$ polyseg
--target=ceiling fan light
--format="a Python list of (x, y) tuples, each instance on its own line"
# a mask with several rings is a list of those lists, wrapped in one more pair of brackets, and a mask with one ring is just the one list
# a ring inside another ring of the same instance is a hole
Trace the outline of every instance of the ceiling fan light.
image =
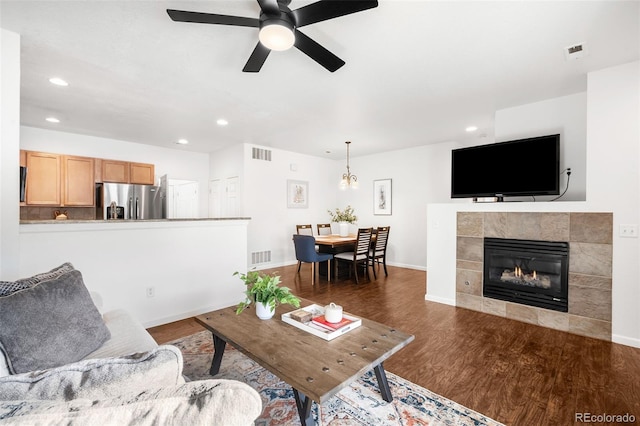
[(273, 24), (267, 24), (262, 26), (259, 33), (259, 40), (264, 46), (272, 50), (279, 51), (283, 51), (292, 47), (295, 42), (295, 36), (292, 28), (282, 24), (281, 22)]

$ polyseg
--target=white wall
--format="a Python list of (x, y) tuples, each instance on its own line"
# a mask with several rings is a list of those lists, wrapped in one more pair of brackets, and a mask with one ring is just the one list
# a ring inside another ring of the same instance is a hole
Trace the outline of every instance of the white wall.
[[(575, 94), (497, 111), (495, 115), (495, 138), (497, 142), (558, 133), (561, 135), (560, 170), (571, 167), (570, 185), (566, 193), (560, 200), (565, 201), (586, 201), (586, 168), (587, 92), (582, 92)], [(564, 173), (560, 179), (561, 191), (566, 187), (567, 177)], [(554, 198), (554, 196), (535, 197), (542, 200)], [(522, 199), (513, 196), (512, 200)]]
[(0, 174), (1, 178), (0, 183), (0, 276), (7, 279), (18, 278), (18, 256), (19, 236), (18, 232), (19, 212), (19, 149), (20, 129), (19, 124), (20, 112), (20, 39), (19, 35), (0, 28)]
[[(198, 221), (112, 222), (85, 222), (58, 224), (20, 224), (20, 275), (24, 277), (49, 270), (69, 260), (82, 273), (84, 282), (89, 290), (99, 292), (103, 298), (105, 310), (126, 309), (147, 327), (158, 325), (234, 305), (243, 300), (244, 286), (238, 278), (233, 276), (234, 271), (246, 271), (247, 220), (202, 220)], [(152, 287), (155, 295), (147, 298), (146, 289)]]
[[(250, 253), (271, 250), (271, 263), (263, 265), (256, 265), (259, 269), (295, 263), (295, 253), (291, 236), (296, 232), (295, 224), (307, 224), (328, 223), (330, 218), (326, 210), (335, 208), (337, 181), (331, 172), (335, 166), (335, 161), (287, 151), (263, 147), (272, 151), (272, 161), (256, 160), (251, 159), (252, 144), (244, 146), (244, 215), (251, 218), (248, 233), (248, 265), (252, 267)], [(287, 180), (299, 180), (308, 182), (308, 208), (287, 208)]]
[[(442, 143), (401, 150), (350, 159), (350, 170), (357, 175), (360, 184), (357, 190), (338, 191), (338, 199), (337, 206), (342, 208), (349, 204), (353, 206), (358, 217), (358, 226), (363, 227), (391, 226), (388, 248), (387, 262), (393, 265), (425, 270), (427, 249), (426, 245), (427, 225), (424, 220), (427, 210), (427, 204), (433, 202), (447, 202), (450, 198), (450, 151), (459, 145), (455, 143)], [(392, 178), (392, 215), (374, 215), (374, 195), (373, 190), (374, 180)], [(335, 174), (332, 184), (336, 187), (342, 172), (347, 171), (344, 165)]]
[[(209, 170), (209, 154), (188, 152), (183, 150), (166, 148), (112, 139), (61, 132), (31, 127), (21, 126), (20, 149), (100, 158), (135, 162), (152, 163), (155, 167), (155, 182), (159, 185), (159, 178), (166, 174), (169, 179), (176, 179), (194, 181), (198, 182), (200, 188), (208, 188)], [(200, 191), (199, 208), (199, 217), (207, 217), (207, 210), (208, 200), (207, 191)]]
[(587, 182), (588, 186), (587, 201), (601, 211), (613, 211), (614, 231), (612, 292), (613, 314), (613, 337), (615, 341), (640, 347), (640, 252), (638, 238), (618, 238), (617, 231), (620, 224), (640, 224), (640, 61), (628, 64), (588, 73)]
[[(429, 204), (427, 215), (427, 267), (429, 276), (426, 299), (455, 304), (455, 258), (456, 236), (455, 217), (457, 211), (574, 211), (613, 212), (614, 228), (613, 250), (612, 341), (640, 348), (640, 280), (638, 280), (640, 255), (638, 238), (621, 238), (617, 232), (620, 224), (638, 224), (640, 220), (639, 204), (640, 200), (640, 131), (639, 127), (640, 107), (640, 63), (636, 62), (588, 74), (587, 96), (586, 165), (587, 202), (463, 204)], [(531, 114), (532, 109), (522, 108), (530, 120), (537, 120), (537, 116)]]

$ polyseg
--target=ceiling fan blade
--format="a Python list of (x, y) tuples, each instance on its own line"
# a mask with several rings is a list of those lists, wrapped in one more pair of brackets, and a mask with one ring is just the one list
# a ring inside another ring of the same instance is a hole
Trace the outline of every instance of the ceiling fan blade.
[(270, 15), (279, 15), (280, 13), (279, 5), (277, 0), (257, 0), (261, 9), (265, 14)]
[(258, 42), (256, 46), (244, 67), (242, 71), (245, 72), (259, 72), (267, 58), (271, 50), (265, 47), (259, 42)]
[(259, 19), (253, 18), (222, 15), (198, 12), (186, 11), (167, 9), (167, 12), (173, 21), (182, 22), (217, 24), (250, 27), (259, 27)]
[(299, 31), (295, 29), (295, 47), (297, 48), (331, 72), (334, 72), (345, 64), (345, 62), (313, 40)]
[(292, 11), (292, 13), (295, 18), (297, 27), (300, 27), (318, 22), (378, 7), (378, 0), (321, 0), (319, 1), (302, 7)]

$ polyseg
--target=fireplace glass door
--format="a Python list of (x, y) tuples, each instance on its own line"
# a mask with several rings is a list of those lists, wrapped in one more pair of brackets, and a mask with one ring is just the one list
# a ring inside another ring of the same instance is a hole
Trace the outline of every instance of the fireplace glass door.
[(569, 248), (568, 243), (562, 242), (485, 238), (484, 245), (484, 263), (483, 296), (566, 312), (568, 311), (568, 260)]

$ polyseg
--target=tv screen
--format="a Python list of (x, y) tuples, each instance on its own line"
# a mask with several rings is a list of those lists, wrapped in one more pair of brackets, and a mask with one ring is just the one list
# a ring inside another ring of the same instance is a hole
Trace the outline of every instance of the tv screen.
[(452, 159), (451, 198), (488, 197), (519, 196), (548, 195), (559, 195), (559, 148), (560, 134), (549, 135), (452, 150)]

